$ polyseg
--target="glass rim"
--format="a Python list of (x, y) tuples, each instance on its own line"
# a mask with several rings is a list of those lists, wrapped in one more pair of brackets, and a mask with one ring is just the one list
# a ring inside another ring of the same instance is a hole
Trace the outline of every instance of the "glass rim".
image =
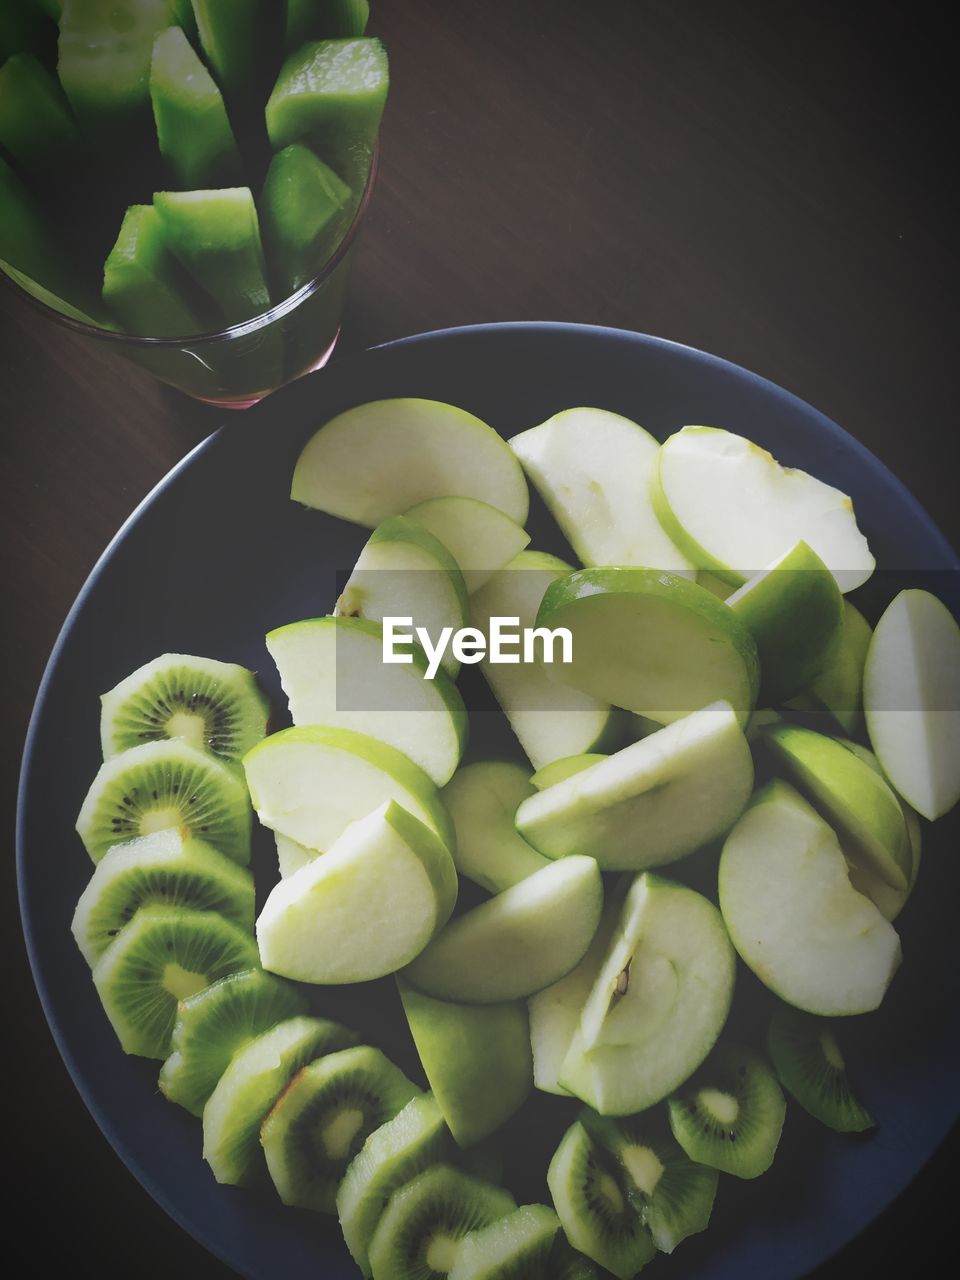
[(193, 345), (220, 343), (251, 335), (290, 314), (322, 288), (346, 256), (352, 246), (371, 199), (379, 168), (380, 144), (377, 138), (372, 153), (370, 167), (362, 195), (349, 225), (333, 254), (327, 259), (321, 271), (293, 293), (263, 312), (223, 329), (179, 336), (165, 337), (130, 334), (87, 323), (58, 310), (32, 294), (4, 271), (0, 271), (0, 281), (37, 311), (50, 317), (57, 323), (79, 334), (110, 342), (118, 346), (138, 345), (156, 349), (177, 348)]

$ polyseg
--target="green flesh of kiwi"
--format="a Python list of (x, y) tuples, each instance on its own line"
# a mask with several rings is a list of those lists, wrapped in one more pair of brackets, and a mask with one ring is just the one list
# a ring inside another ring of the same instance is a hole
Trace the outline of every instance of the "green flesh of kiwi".
[(224, 978), (180, 1003), (171, 1039), (171, 1053), (161, 1068), (158, 1084), (165, 1097), (198, 1116), (233, 1056), (242, 1046), (278, 1023), (306, 1012), (306, 1001), (295, 986), (283, 979), (256, 969), (250, 969)]
[(179, 741), (164, 741), (137, 746), (103, 763), (85, 799), (77, 821), (77, 830), (95, 864), (113, 846), (160, 830), (177, 829), (198, 838), (240, 864), (250, 863), (251, 808), (244, 784), (235, 773), (214, 758)]
[(443, 1280), (455, 1264), (460, 1242), (469, 1232), (478, 1230), (505, 1216), (516, 1208), (513, 1198), (505, 1191), (488, 1185), (445, 1164), (436, 1164), (394, 1194), (376, 1229), (370, 1245), (369, 1255), (373, 1280)]
[(432, 1165), (442, 1159), (448, 1148), (447, 1130), (439, 1107), (431, 1095), (427, 1094), (413, 1099), (392, 1119), (370, 1134), (360, 1151), (348, 1167), (337, 1194), (337, 1209), (344, 1238), (352, 1256), (364, 1275), (369, 1275), (369, 1245), (378, 1223), (394, 1192)]
[(71, 928), (81, 952), (91, 967), (142, 905), (153, 903), (217, 912), (252, 934), (254, 919), (254, 884), (249, 872), (213, 848), (172, 829), (113, 846), (100, 861), (77, 906)]
[(656, 1245), (631, 1201), (628, 1180), (620, 1163), (594, 1139), (579, 1120), (565, 1134), (549, 1166), (547, 1181), (566, 1237), (573, 1247), (623, 1280), (629, 1280), (656, 1254)]
[(279, 1195), (284, 1204), (335, 1214), (337, 1191), (349, 1164), (371, 1132), (392, 1118), (420, 1092), (379, 1050), (364, 1046), (329, 1054), (299, 1070), (264, 1121), (260, 1136), (269, 1171)]
[(486, 1227), (469, 1233), (462, 1240), (454, 1264), (449, 1273), (450, 1280), (554, 1280), (550, 1268), (553, 1245), (560, 1228), (559, 1220), (555, 1212), (544, 1205), (524, 1205)]
[(106, 1012), (126, 1053), (164, 1059), (168, 1053), (179, 1000), (198, 992), (216, 980), (257, 963), (259, 958), (254, 938), (216, 913), (176, 907), (146, 906), (140, 909), (104, 952), (93, 969), (93, 979)]
[(785, 1110), (783, 1094), (771, 1068), (761, 1057), (748, 1048), (727, 1042), (718, 1045), (699, 1070), (668, 1103), (670, 1123), (675, 1138), (691, 1160), (743, 1178), (753, 1178), (764, 1172), (772, 1162), (781, 1134)]
[(235, 763), (265, 735), (269, 707), (251, 672), (244, 667), (189, 655), (165, 654), (135, 671), (102, 698), (101, 739), (105, 759), (139, 744), (173, 738), (180, 739), (229, 763)]
[(767, 1044), (769, 1055), (782, 1085), (807, 1112), (836, 1132), (861, 1132), (874, 1127), (875, 1121), (856, 1096), (850, 1083), (844, 1061), (829, 1021), (781, 1005), (774, 1013), (769, 1024)]
[(621, 1165), (627, 1184), (629, 1200), (650, 1232), (658, 1249), (669, 1254), (682, 1240), (707, 1228), (714, 1202), (719, 1176), (717, 1170), (691, 1161), (673, 1138), (663, 1116), (657, 1111), (617, 1120), (601, 1117), (586, 1108), (580, 1117), (585, 1128)]

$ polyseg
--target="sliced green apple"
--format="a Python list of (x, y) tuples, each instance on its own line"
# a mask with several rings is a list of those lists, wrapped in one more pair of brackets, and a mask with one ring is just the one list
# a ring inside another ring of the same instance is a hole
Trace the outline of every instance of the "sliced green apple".
[(828, 714), (845, 733), (856, 733), (861, 721), (863, 672), (873, 630), (858, 609), (845, 597), (843, 620), (840, 638), (823, 670), (805, 691), (786, 704), (796, 710), (817, 714)]
[(296, 622), (269, 632), (265, 643), (278, 669), (294, 725), (323, 724), (356, 730), (402, 751), (440, 786), (450, 779), (459, 762), (466, 741), (468, 716), (456, 686), (441, 669), (429, 680), (425, 679), (427, 660), (419, 644), (410, 645), (411, 663), (386, 665), (383, 661), (383, 635), (381, 623), (361, 618), (327, 617)]
[(554, 663), (550, 669), (552, 680), (666, 725), (717, 700), (729, 701), (741, 724), (745, 724), (755, 703), (760, 671), (754, 639), (735, 613), (699, 585), (672, 574), (639, 568), (613, 567), (580, 570), (554, 581), (547, 589), (537, 615), (537, 627), (568, 628), (572, 637), (572, 663)]
[(724, 920), (738, 953), (763, 983), (791, 1005), (824, 1016), (853, 1015), (877, 1008), (902, 957), (898, 935), (870, 900), (853, 887), (836, 833), (790, 784), (776, 779), (761, 788), (725, 841), (719, 867), (719, 898)]
[(497, 508), (474, 498), (450, 496), (429, 499), (409, 509), (405, 514), (407, 518), (424, 527), (446, 546), (461, 569), (468, 594), (473, 594), (526, 547), (530, 540), (526, 531)]
[[(480, 668), (521, 745), (536, 770), (559, 758), (601, 748), (617, 730), (619, 719), (608, 703), (554, 683), (543, 663), (494, 664), (484, 658)], [(517, 619), (519, 628), (534, 627), (538, 609), (550, 584), (568, 573), (570, 566), (552, 555), (525, 549), (494, 576), (471, 599), (471, 621), (489, 637), (492, 618)]]
[(885, 773), (898, 792), (922, 815), (932, 821), (950, 811), (960, 798), (960, 629), (947, 607), (928, 591), (913, 589), (900, 592), (878, 622), (866, 658), (863, 680), (863, 705), (870, 742)]
[(607, 754), (595, 752), (591, 753), (583, 753), (562, 758), (553, 762), (536, 772), (530, 779), (531, 786), (537, 791), (543, 791), (556, 784), (576, 775), (584, 770), (609, 758)]
[(771, 727), (765, 732), (764, 740), (788, 776), (854, 846), (882, 879), (896, 889), (908, 888), (912, 860), (906, 823), (897, 797), (882, 776), (833, 738), (796, 725), (783, 724)]
[(290, 495), (294, 501), (373, 528), (390, 516), (398, 515), (429, 498), (447, 496), (474, 497), (499, 509), (521, 527), (527, 519), (529, 496), (521, 467), (503, 439), (490, 426), (466, 411), (441, 402), (412, 398), (379, 400), (354, 407), (330, 420), (310, 438), (297, 461)]
[(659, 442), (639, 425), (617, 414), (594, 408), (572, 408), (556, 414), (547, 421), (510, 439), (510, 445), (582, 563), (588, 566), (629, 565), (668, 570), (693, 577), (693, 565), (668, 536), (655, 515), (649, 494), (650, 478), (658, 463)]
[(578, 853), (593, 856), (603, 870), (640, 870), (677, 860), (727, 831), (746, 806), (754, 784), (752, 753), (730, 704), (721, 702), (699, 710), (523, 801), (516, 814), (517, 831), (538, 851), (555, 859)]
[(738, 586), (764, 566), (774, 563), (800, 541), (805, 541), (825, 563), (845, 593), (861, 585), (872, 573), (876, 563), (858, 526), (849, 496), (800, 470), (782, 467), (768, 452), (731, 431), (689, 425), (668, 438), (661, 447), (658, 464), (650, 485), (654, 508), (666, 532), (696, 565)]
[(556, 982), (582, 959), (598, 926), (603, 903), (603, 887), (599, 870), (593, 858), (573, 856), (548, 865), (507, 890), (452, 920), (404, 972), (404, 979), (420, 990), (439, 999), (478, 1004), (500, 1003), (523, 998)]
[(319, 851), (312, 850), (279, 832), (274, 832), (274, 836), (278, 860), (279, 871), (282, 878), (293, 874), (307, 864), (320, 856)]
[(456, 830), (455, 862), (460, 873), (492, 893), (500, 893), (547, 865), (547, 861), (518, 834), (514, 824), (515, 814), (521, 802), (534, 793), (528, 771), (515, 763), (503, 761), (479, 761), (459, 769), (444, 789), (441, 796)]

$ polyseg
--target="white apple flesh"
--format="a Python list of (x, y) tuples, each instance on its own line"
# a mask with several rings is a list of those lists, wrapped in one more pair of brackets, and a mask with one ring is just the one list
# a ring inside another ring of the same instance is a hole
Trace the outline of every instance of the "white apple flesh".
[(514, 821), (519, 804), (534, 793), (528, 771), (515, 763), (504, 761), (479, 761), (459, 769), (440, 795), (456, 828), (456, 865), (460, 873), (491, 893), (499, 893), (546, 866), (548, 861), (527, 843), (516, 831)]
[(529, 535), (500, 510), (476, 499), (461, 497), (437, 497), (421, 503), (404, 513), (406, 517), (425, 528), (448, 549), (460, 568), (468, 594), (473, 594), (526, 547), (530, 540)]

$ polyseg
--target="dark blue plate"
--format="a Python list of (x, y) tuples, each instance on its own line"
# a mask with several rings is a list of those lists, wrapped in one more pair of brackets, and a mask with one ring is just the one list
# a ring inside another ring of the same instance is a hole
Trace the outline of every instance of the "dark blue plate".
[[(849, 493), (883, 570), (861, 598), (872, 617), (902, 584), (930, 585), (960, 614), (956, 557), (916, 501), (870, 453), (811, 407), (759, 377), (699, 352), (633, 333), (567, 325), (519, 324), (466, 328), (418, 336), (373, 351), (279, 392), (201, 444), (144, 501), (105, 552), (77, 599), (55, 647), (38, 696), (24, 758), (18, 830), (18, 864), (23, 923), (36, 980), (52, 1031), (78, 1089), (115, 1150), (154, 1198), (199, 1241), (244, 1275), (272, 1280), (311, 1276), (355, 1277), (334, 1221), (282, 1208), (274, 1198), (217, 1186), (202, 1159), (200, 1123), (163, 1100), (156, 1090), (156, 1065), (122, 1055), (68, 930), (73, 909), (92, 869), (72, 825), (99, 762), (99, 694), (140, 664), (165, 650), (201, 653), (259, 668), (276, 706), (283, 706), (261, 638), (270, 627), (331, 608), (338, 571), (350, 568), (366, 532), (295, 506), (287, 499), (292, 468), (303, 442), (331, 414), (368, 399), (412, 395), (447, 400), (470, 410), (509, 436), (562, 408), (588, 403), (626, 414), (661, 436), (688, 422), (730, 427)], [(773, 1170), (754, 1183), (723, 1178), (710, 1230), (650, 1265), (649, 1275), (719, 1280), (790, 1280), (805, 1274), (864, 1228), (916, 1174), (960, 1114), (960, 968), (955, 917), (960, 871), (953, 824), (929, 830), (919, 885), (900, 921), (906, 960), (881, 1010), (840, 1028), (855, 1074), (880, 1125), (874, 1136), (852, 1139), (833, 1135), (792, 1106)], [(530, 1103), (504, 1138), (508, 1182), (527, 1200), (546, 1198), (545, 1164), (575, 1104), (545, 1097)], [(317, 1006), (349, 1021), (414, 1073), (415, 1057), (389, 982), (321, 996)], [(531, 516), (534, 545), (570, 554), (536, 502)], [(265, 840), (254, 856), (261, 896), (276, 873)], [(481, 741), (510, 750), (509, 734), (479, 715)]]

